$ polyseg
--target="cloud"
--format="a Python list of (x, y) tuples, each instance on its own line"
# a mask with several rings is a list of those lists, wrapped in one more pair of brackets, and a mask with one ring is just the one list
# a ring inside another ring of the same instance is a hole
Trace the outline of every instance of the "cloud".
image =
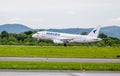
[(23, 20), (20, 18), (15, 17), (10, 19), (9, 18), (8, 23), (19, 23)]
[(108, 25), (115, 24), (120, 25), (120, 0), (0, 0), (0, 15), (1, 21), (0, 19), (0, 24), (7, 23), (18, 23), (27, 25), (34, 28), (55, 28), (63, 28), (76, 27), (92, 27), (96, 24), (103, 24)]
[[(101, 0), (1, 0), (0, 3), (0, 11), (4, 11), (9, 12), (7, 11), (12, 12), (23, 12), (38, 11), (58, 11), (73, 10), (85, 11), (89, 10), (87, 11), (94, 10), (105, 9), (106, 7), (106, 9), (110, 8), (111, 9), (115, 7), (116, 7), (116, 5), (120, 5), (115, 3), (119, 3), (115, 1), (114, 2), (112, 5), (109, 1), (104, 0), (100, 1)], [(117, 6), (117, 8), (118, 7), (120, 6)]]
[(71, 11), (66, 11), (67, 14), (72, 15), (76, 15), (78, 13), (75, 11), (69, 10)]
[(42, 18), (33, 18), (29, 20), (32, 22), (40, 22), (38, 23), (43, 22), (44, 22), (44, 19)]
[(120, 22), (120, 17), (111, 19), (112, 21), (116, 22)]

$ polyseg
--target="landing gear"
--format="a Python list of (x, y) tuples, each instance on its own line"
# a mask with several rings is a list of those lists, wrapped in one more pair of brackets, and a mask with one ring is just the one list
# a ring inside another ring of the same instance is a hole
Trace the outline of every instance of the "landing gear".
[(64, 43), (64, 46), (67, 46), (67, 43)]

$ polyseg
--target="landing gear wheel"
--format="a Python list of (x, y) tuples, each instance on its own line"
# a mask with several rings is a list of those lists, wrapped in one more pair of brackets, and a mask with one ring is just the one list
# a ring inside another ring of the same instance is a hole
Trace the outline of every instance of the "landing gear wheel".
[(66, 42), (65, 44), (64, 42), (64, 46), (67, 46)]

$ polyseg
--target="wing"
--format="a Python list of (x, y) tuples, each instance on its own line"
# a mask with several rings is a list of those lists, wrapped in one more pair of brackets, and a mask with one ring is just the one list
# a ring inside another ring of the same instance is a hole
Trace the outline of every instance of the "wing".
[(74, 39), (74, 38), (62, 37), (56, 39), (62, 41), (65, 43), (70, 41)]

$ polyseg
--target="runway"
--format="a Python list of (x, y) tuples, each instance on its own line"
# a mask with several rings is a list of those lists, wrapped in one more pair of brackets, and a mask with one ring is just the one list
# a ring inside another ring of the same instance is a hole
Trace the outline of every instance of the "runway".
[(120, 59), (104, 59), (90, 58), (47, 58), (33, 57), (0, 57), (0, 61), (19, 61), (32, 62), (92, 62), (90, 63), (96, 62), (103, 63), (116, 62), (120, 62)]
[(20, 70), (22, 71), (10, 70), (8, 71), (6, 70), (2, 71), (0, 71), (0, 76), (120, 76), (120, 72), (116, 72), (112, 71), (114, 72), (108, 71), (102, 71), (98, 72), (100, 71), (94, 71), (90, 72), (88, 71), (89, 72), (84, 72), (76, 71), (78, 72), (70, 71), (59, 72), (53, 71), (52, 72), (46, 71), (28, 71)]

